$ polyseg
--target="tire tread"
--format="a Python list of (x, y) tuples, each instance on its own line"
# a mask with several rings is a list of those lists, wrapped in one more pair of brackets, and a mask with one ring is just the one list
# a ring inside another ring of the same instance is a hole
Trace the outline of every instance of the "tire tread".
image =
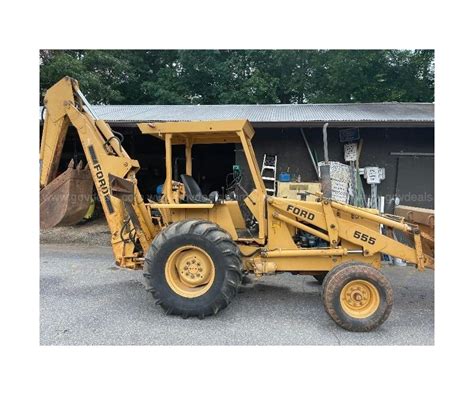
[[(156, 304), (162, 307), (167, 315), (173, 314), (180, 315), (184, 318), (194, 316), (201, 319), (206, 316), (215, 315), (230, 304), (232, 299), (237, 295), (239, 287), (242, 281), (242, 266), (239, 248), (228, 233), (216, 224), (208, 221), (192, 219), (176, 222), (170, 225), (157, 235), (153, 241), (146, 255), (145, 259), (143, 275), (145, 279), (146, 288), (151, 294), (154, 299)], [(220, 292), (211, 305), (203, 306), (192, 311), (180, 308), (178, 304), (166, 297), (160, 289), (155, 289), (152, 283), (152, 273), (163, 245), (174, 238), (190, 234), (209, 240), (216, 246), (222, 258), (222, 262), (219, 263), (225, 267), (225, 277), (222, 283)]]

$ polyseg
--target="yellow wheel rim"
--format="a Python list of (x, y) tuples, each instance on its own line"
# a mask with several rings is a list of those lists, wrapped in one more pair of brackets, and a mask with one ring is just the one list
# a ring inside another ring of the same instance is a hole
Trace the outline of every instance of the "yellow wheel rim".
[(376, 287), (368, 281), (362, 280), (353, 280), (346, 284), (342, 290), (340, 296), (340, 303), (345, 313), (354, 318), (366, 318), (372, 315), (378, 308), (380, 304), (380, 296)]
[(198, 247), (194, 246), (184, 246), (177, 249), (171, 254), (166, 263), (165, 270), (165, 275), (167, 283), (173, 291), (181, 296), (188, 298), (193, 298), (198, 297), (206, 293), (213, 284), (215, 276), (215, 269), (214, 264), (211, 258), (205, 251)]

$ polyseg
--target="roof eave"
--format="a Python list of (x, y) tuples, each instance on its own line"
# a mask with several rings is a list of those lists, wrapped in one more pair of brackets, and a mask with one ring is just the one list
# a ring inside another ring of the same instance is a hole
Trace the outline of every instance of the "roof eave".
[[(434, 121), (328, 121), (329, 128), (335, 127), (339, 128), (344, 127), (384, 128), (419, 128), (434, 127)], [(326, 121), (310, 121), (300, 122), (296, 121), (294, 122), (251, 122), (253, 127), (262, 129), (265, 128), (317, 128), (321, 127), (322, 128)], [(137, 127), (138, 121), (106, 121), (110, 126), (121, 127)], [(151, 122), (163, 122), (159, 120), (148, 121)]]

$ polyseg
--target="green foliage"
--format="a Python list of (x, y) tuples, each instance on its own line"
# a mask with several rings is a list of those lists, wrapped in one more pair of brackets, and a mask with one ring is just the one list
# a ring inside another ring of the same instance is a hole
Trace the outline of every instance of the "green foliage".
[(41, 50), (40, 55), (40, 90), (43, 95), (45, 90), (66, 75), (78, 79), (83, 91), (92, 103), (115, 104), (231, 104), (308, 103), (335, 103), (396, 101), (407, 102), (434, 102), (434, 51), (430, 50), (146, 50)]

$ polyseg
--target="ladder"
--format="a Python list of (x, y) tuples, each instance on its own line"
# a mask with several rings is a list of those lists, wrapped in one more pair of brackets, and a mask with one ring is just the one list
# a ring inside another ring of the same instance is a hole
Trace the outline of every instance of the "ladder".
[[(264, 155), (261, 171), (261, 175), (265, 185), (267, 194), (274, 196), (276, 195), (276, 185), (277, 163), (277, 155), (265, 154)], [(268, 184), (271, 184), (271, 187), (268, 187)]]

